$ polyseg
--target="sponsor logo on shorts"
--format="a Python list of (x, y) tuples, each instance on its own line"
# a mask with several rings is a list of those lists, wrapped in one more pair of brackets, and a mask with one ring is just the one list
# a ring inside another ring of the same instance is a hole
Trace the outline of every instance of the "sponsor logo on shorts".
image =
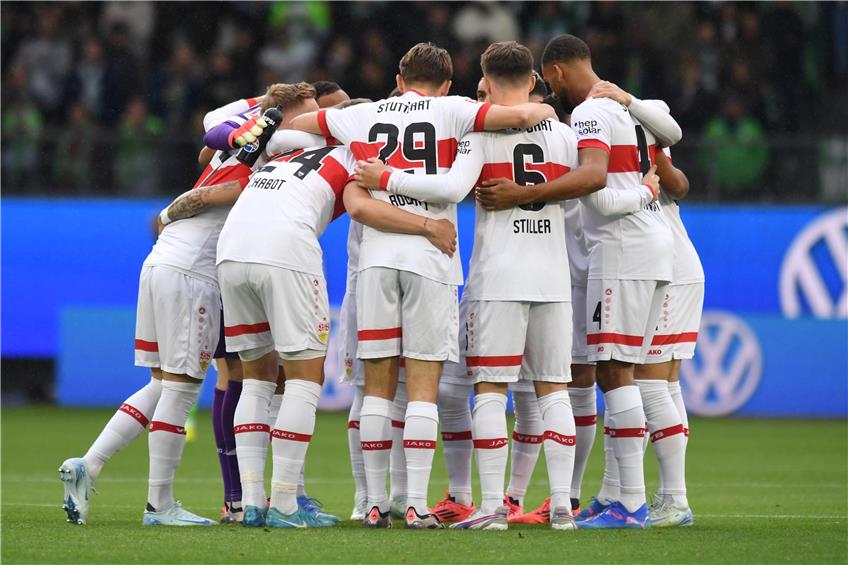
[(720, 311), (706, 311), (703, 316), (698, 338), (695, 357), (681, 363), (681, 383), (687, 408), (694, 414), (709, 416), (719, 416), (732, 413), (744, 405), (756, 391), (762, 374), (762, 350), (756, 335), (744, 321), (731, 313)]
[(330, 323), (325, 318), (323, 321), (318, 323), (317, 328), (318, 338), (322, 343), (326, 343), (328, 339), (329, 335), (330, 327)]

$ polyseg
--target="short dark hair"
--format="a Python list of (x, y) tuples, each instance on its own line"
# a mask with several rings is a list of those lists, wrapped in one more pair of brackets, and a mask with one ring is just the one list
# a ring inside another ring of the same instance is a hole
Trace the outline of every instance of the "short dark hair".
[(533, 55), (527, 47), (514, 41), (494, 42), (487, 48), (481, 56), (480, 64), (484, 75), (497, 79), (502, 79), (513, 81), (529, 77), (533, 71)]
[(535, 84), (533, 88), (530, 92), (531, 96), (535, 95), (543, 98), (547, 96), (548, 90), (545, 82), (543, 78), (537, 70), (533, 70), (533, 75), (535, 79)]
[(415, 44), (401, 59), (399, 65), (399, 73), (405, 82), (422, 83), (438, 86), (451, 79), (453, 75), (452, 61), (449, 53), (445, 49), (438, 47), (431, 43), (421, 43)]
[(558, 63), (567, 63), (573, 60), (585, 60), (591, 58), (589, 47), (584, 41), (577, 37), (567, 34), (562, 34), (550, 40), (544, 50), (542, 58), (542, 65)]
[(312, 83), (312, 85), (315, 89), (316, 93), (316, 99), (326, 95), (332, 94), (342, 89), (338, 83), (331, 81), (317, 81)]

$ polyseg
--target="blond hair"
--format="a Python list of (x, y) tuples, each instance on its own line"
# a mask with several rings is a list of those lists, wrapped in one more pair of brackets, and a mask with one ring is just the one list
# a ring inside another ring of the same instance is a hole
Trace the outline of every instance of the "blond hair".
[(316, 95), (316, 91), (314, 87), (305, 81), (293, 84), (276, 83), (269, 86), (262, 100), (261, 109), (263, 112), (272, 107), (279, 106), (283, 108), (287, 106), (295, 105), (307, 99), (315, 99)]

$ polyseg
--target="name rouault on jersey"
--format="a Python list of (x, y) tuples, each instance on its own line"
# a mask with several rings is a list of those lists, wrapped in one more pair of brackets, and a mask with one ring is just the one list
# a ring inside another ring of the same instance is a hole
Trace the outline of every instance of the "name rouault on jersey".
[(394, 101), (382, 103), (378, 105), (377, 112), (379, 114), (385, 112), (400, 112), (405, 113), (422, 110), (429, 110), (430, 99), (426, 99), (414, 102), (406, 102)]
[(424, 208), (425, 210), (429, 210), (428, 203), (408, 196), (391, 194), (389, 196), (389, 200), (392, 205), (399, 207), (409, 205), (420, 206)]
[(551, 221), (548, 219), (528, 219), (518, 219), (513, 221), (513, 233), (542, 234), (546, 234), (551, 233)]

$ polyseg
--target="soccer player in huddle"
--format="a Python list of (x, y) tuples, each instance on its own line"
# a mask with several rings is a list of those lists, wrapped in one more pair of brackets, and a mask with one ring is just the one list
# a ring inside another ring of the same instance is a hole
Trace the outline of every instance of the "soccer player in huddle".
[[(457, 285), (461, 283), (461, 268), (458, 257), (449, 258), (427, 246), (421, 238), (377, 232), (365, 226), (360, 254), (357, 293), (358, 357), (365, 360), (365, 395), (359, 421), (366, 473), (369, 513), (363, 524), (370, 527), (389, 527), (389, 498), (384, 488), (391, 439), (391, 403), (395, 393), (399, 355), (405, 358), (409, 402), (404, 424), (404, 445), (407, 462), (408, 502), (405, 524), (411, 528), (438, 528), (443, 526), (427, 507), (427, 489), (438, 427), (437, 392), (443, 361), (457, 361), (458, 311)], [(528, 104), (509, 108), (479, 104), (465, 98), (448, 96), (453, 67), (447, 51), (429, 44), (417, 44), (401, 59), (397, 81), (402, 96), (339, 111), (327, 110), (295, 120), (297, 128), (334, 137), (348, 146), (358, 159), (379, 156), (391, 166), (430, 175), (447, 170), (455, 157), (457, 140), (470, 131), (534, 125), (553, 113), (539, 105)], [(372, 196), (430, 219), (448, 218), (455, 222), (455, 205), (436, 205), (418, 200), (373, 191)]]

